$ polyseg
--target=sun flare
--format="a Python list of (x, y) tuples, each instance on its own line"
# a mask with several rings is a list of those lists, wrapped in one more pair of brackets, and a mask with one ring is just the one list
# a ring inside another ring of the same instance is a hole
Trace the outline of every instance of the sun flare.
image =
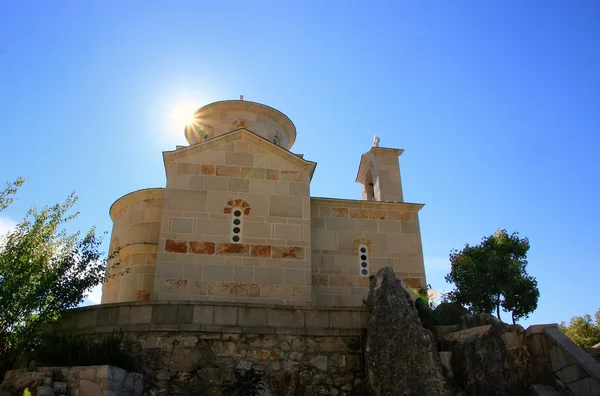
[(182, 100), (178, 102), (172, 107), (171, 112), (171, 120), (173, 127), (179, 130), (185, 128), (186, 125), (190, 125), (194, 122), (194, 118), (193, 114), (199, 107), (198, 103), (195, 101), (187, 99), (188, 100)]

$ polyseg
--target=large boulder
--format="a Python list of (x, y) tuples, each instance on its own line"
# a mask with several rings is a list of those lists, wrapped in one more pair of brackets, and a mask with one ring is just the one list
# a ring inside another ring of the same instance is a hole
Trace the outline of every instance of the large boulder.
[(434, 396), (455, 395), (447, 378), (443, 376), (441, 362), (431, 332), (422, 326), (417, 311), (409, 294), (401, 285), (391, 268), (387, 267), (380, 270), (371, 282), (371, 287), (367, 300), (367, 305), (371, 312), (367, 333), (365, 356), (369, 394), (379, 396), (395, 396), (406, 395)]
[(533, 360), (527, 346), (524, 332), (521, 326), (513, 326), (502, 323), (492, 316), (467, 315), (463, 317), (461, 326), (464, 330), (446, 334), (440, 337), (441, 348), (452, 353), (451, 366), (455, 381), (468, 395), (483, 396), (526, 395), (533, 380)]

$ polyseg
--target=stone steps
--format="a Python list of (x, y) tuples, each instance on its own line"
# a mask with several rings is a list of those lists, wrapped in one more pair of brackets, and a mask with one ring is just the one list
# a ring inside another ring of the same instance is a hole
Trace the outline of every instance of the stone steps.
[(561, 396), (561, 393), (557, 391), (554, 387), (548, 385), (534, 384), (536, 385), (532, 385), (531, 389), (532, 391), (532, 395), (539, 396)]

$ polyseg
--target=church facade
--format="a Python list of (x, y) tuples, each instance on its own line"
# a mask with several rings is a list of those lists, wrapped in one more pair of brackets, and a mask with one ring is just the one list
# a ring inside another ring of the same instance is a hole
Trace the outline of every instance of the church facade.
[(291, 152), (296, 136), (295, 126), (287, 116), (272, 107), (242, 99), (214, 102), (199, 109), (194, 115), (194, 122), (184, 128), (188, 144), (163, 153), (167, 186), (134, 191), (118, 199), (109, 209), (113, 223), (110, 250), (119, 249), (114, 261), (120, 263), (116, 271), (127, 270), (124, 274), (112, 277), (103, 286), (102, 303), (154, 300), (188, 300), (307, 306), (360, 306), (368, 291), (370, 275), (385, 266), (390, 266), (409, 288), (420, 288), (426, 285), (418, 212), (424, 205), (404, 202), (398, 158), (404, 150), (378, 147), (378, 142), (360, 158), (356, 182), (362, 185), (362, 200), (311, 197), (309, 187), (317, 164)]

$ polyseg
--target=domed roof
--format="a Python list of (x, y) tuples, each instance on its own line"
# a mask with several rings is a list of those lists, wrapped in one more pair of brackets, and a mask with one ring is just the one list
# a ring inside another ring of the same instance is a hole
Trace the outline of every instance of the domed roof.
[(190, 145), (196, 144), (230, 132), (237, 129), (244, 128), (288, 150), (292, 147), (296, 138), (296, 129), (291, 120), (284, 114), (278, 110), (266, 105), (241, 99), (215, 102), (202, 107), (193, 114), (194, 122), (185, 126), (185, 136)]

